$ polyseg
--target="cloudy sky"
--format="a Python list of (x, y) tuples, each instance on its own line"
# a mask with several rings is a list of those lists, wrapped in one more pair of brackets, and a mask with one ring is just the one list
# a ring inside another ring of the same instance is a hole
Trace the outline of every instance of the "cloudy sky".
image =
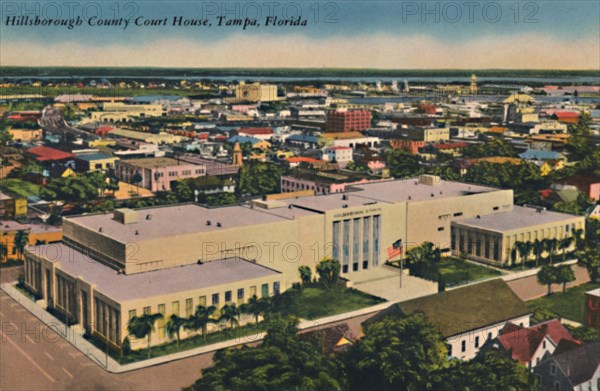
[[(380, 2), (346, 1), (330, 2), (265, 0), (257, 2), (176, 2), (170, 1), (126, 2), (2, 2), (0, 34), (0, 65), (82, 66), (225, 67), (273, 67), (429, 69), (474, 69), (497, 68), (538, 69), (600, 69), (600, 1), (473, 1), (384, 1)], [(43, 20), (81, 18), (82, 24), (71, 29), (63, 26), (16, 26), (21, 16)], [(279, 20), (298, 17), (306, 21), (306, 26), (266, 26), (267, 16), (277, 16)], [(219, 15), (225, 20), (255, 18), (258, 26), (218, 26)], [(211, 26), (172, 26), (173, 17), (187, 19), (207, 19)], [(127, 18), (129, 25), (98, 26), (99, 22), (115, 23)], [(155, 19), (159, 26), (135, 26)]]

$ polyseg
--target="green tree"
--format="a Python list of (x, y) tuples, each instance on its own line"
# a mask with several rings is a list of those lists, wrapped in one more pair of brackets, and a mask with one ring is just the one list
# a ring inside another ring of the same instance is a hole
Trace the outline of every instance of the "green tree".
[(255, 323), (258, 324), (259, 316), (264, 315), (266, 308), (265, 302), (266, 303), (263, 299), (258, 299), (256, 295), (253, 295), (248, 301), (248, 302), (241, 305), (240, 309), (242, 313), (249, 314), (253, 315), (255, 319)]
[(123, 341), (121, 347), (121, 358), (131, 353), (131, 345), (130, 340), (128, 336), (126, 336)]
[(553, 265), (553, 256), (556, 252), (558, 247), (558, 239), (552, 238), (546, 240), (546, 249), (549, 253), (550, 265)]
[(557, 282), (557, 275), (556, 268), (549, 265), (545, 265), (538, 271), (537, 276), (537, 280), (539, 284), (546, 285), (548, 286), (548, 295), (552, 294), (551, 293), (551, 285)]
[(238, 185), (236, 189), (239, 194), (259, 195), (263, 196), (267, 194), (276, 193), (280, 192), (280, 180), (283, 170), (281, 167), (273, 163), (255, 162), (248, 162), (240, 168)]
[(246, 346), (217, 351), (214, 356), (214, 366), (203, 370), (201, 379), (195, 382), (191, 389), (195, 391), (222, 390), (321, 390), (341, 391), (347, 388), (345, 382), (341, 364), (334, 358), (328, 357), (322, 354), (317, 344), (308, 339), (297, 337), (297, 320), (290, 320), (278, 318), (270, 322), (267, 334), (262, 344), (257, 347)]
[(131, 182), (136, 185), (136, 194), (139, 195), (139, 186), (143, 179), (142, 175), (138, 172), (135, 172), (132, 176), (131, 178)]
[(533, 243), (532, 248), (536, 258), (536, 263), (535, 265), (537, 269), (541, 255), (545, 248), (545, 244), (542, 240), (536, 239)]
[(154, 314), (145, 314), (139, 317), (135, 316), (130, 320), (127, 328), (130, 335), (132, 335), (139, 339), (147, 337), (148, 341), (147, 343), (148, 347), (148, 358), (152, 357), (151, 356), (151, 336), (154, 329), (155, 322), (159, 319), (163, 319), (163, 315), (159, 313)]
[(518, 241), (514, 244), (519, 253), (521, 260), (521, 264), (524, 268), (525, 264), (525, 263), (529, 256), (531, 252), (532, 248), (532, 246), (530, 242), (522, 242)]
[(596, 283), (600, 282), (600, 248), (588, 248), (587, 251), (579, 252), (578, 255), (578, 264), (581, 266), (586, 268), (592, 282)]
[(8, 246), (5, 244), (1, 242), (0, 243), (0, 261), (3, 262), (7, 261), (8, 259)]
[(184, 202), (191, 201), (193, 198), (193, 192), (189, 185), (184, 181), (177, 181), (175, 188), (175, 194), (179, 202)]
[(563, 284), (563, 293), (567, 292), (566, 291), (566, 285), (567, 283), (575, 281), (576, 277), (574, 271), (570, 265), (561, 265), (556, 268), (556, 284)]
[(433, 390), (484, 390), (488, 391), (499, 390), (507, 390), (511, 391), (536, 389), (537, 381), (524, 365), (512, 359), (509, 352), (496, 349), (489, 349), (480, 353), (475, 359), (468, 361), (456, 361), (447, 367), (432, 375)]
[(564, 262), (566, 259), (567, 252), (568, 248), (570, 248), (575, 239), (572, 237), (566, 237), (564, 238), (559, 240), (558, 245), (558, 250), (559, 248), (562, 252), (562, 261)]
[(218, 322), (213, 316), (217, 310), (215, 306), (205, 306), (197, 305), (195, 312), (188, 320), (184, 326), (186, 329), (195, 331), (200, 330), (205, 341), (207, 337), (207, 330), (208, 324), (214, 324)]
[(218, 320), (219, 323), (225, 323), (229, 322), (232, 329), (236, 327), (239, 323), (240, 309), (234, 303), (224, 305), (221, 309), (220, 314)]
[(176, 341), (177, 347), (179, 347), (180, 339), (180, 332), (182, 328), (186, 325), (187, 319), (179, 317), (175, 314), (173, 314), (166, 323), (165, 328), (167, 334), (171, 339), (174, 335), (176, 337)]
[(347, 373), (353, 389), (362, 390), (419, 390), (426, 389), (431, 382), (430, 375), (447, 365), (447, 350), (444, 339), (437, 329), (428, 322), (424, 314), (420, 313), (415, 313), (405, 318), (385, 317), (368, 325), (365, 330), (365, 337), (350, 349), (345, 359)]
[(387, 151), (384, 155), (386, 165), (390, 170), (391, 175), (396, 178), (407, 178), (416, 176), (421, 173), (421, 168), (419, 158), (407, 151), (399, 149)]
[(304, 265), (299, 267), (299, 272), (302, 283), (304, 285), (310, 284), (310, 283), (312, 279), (312, 272), (310, 268), (310, 267)]
[(24, 253), (25, 248), (28, 246), (29, 240), (29, 231), (25, 230), (18, 230), (14, 238), (14, 247), (16, 251), (18, 256), (18, 260), (21, 261)]
[(316, 271), (319, 276), (319, 280), (322, 285), (327, 288), (332, 288), (336, 286), (340, 274), (341, 268), (340, 262), (335, 259), (323, 259), (318, 263), (316, 267)]

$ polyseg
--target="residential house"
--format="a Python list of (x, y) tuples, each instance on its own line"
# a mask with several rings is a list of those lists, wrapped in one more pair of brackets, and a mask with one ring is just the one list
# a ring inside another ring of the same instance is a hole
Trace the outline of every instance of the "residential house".
[(576, 344), (582, 344), (572, 336), (567, 330), (558, 319), (553, 319), (527, 328), (522, 326), (511, 323), (505, 325), (493, 346), (510, 352), (513, 359), (532, 369), (539, 364), (546, 354), (552, 354), (563, 340)]
[(579, 346), (579, 347), (567, 350), (559, 354), (551, 355), (537, 365), (534, 369), (534, 374), (538, 377), (539, 383), (539, 389), (545, 391), (561, 391), (572, 390), (577, 391), (600, 390), (600, 341), (596, 341)]
[(423, 312), (427, 317), (430, 323), (435, 326), (446, 340), (448, 349), (448, 357), (469, 360), (475, 357), (486, 341), (495, 339), (508, 322), (529, 327), (531, 312), (525, 304), (502, 279), (494, 279), (489, 281), (414, 299), (394, 304), (365, 322), (366, 324), (389, 316), (394, 317), (404, 317), (416, 312)]

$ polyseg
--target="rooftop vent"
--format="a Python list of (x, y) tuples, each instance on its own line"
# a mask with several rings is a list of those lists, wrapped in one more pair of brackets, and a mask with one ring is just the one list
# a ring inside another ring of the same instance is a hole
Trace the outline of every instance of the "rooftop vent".
[(441, 177), (434, 175), (421, 175), (419, 179), (419, 182), (425, 185), (432, 186), (436, 186), (440, 185), (441, 181)]
[(476, 218), (479, 219), (482, 217), (479, 215), (477, 215)]
[(103, 232), (103, 227), (99, 227), (98, 232)]
[(216, 225), (218, 227), (222, 227), (221, 223), (219, 222), (217, 222)]
[(212, 224), (210, 220), (207, 220), (206, 223), (207, 226), (210, 226)]
[(132, 224), (137, 223), (137, 212), (131, 209), (127, 208), (121, 208), (115, 210), (113, 216), (114, 219), (122, 224)]
[(431, 193), (430, 196), (433, 197), (434, 197), (434, 193)]
[(138, 234), (139, 236), (139, 232), (137, 229), (135, 232), (136, 237)]
[(151, 220), (152, 219), (152, 215), (151, 214), (147, 214), (146, 216), (146, 220)]
[(343, 204), (342, 207), (343, 208), (348, 208), (348, 205), (347, 204)]
[(408, 199), (408, 200), (412, 200), (412, 198), (409, 194)]
[(198, 265), (202, 265), (203, 263), (204, 262), (200, 259), (198, 259), (197, 262)]
[(342, 195), (342, 200), (348, 200), (348, 196), (345, 194)]

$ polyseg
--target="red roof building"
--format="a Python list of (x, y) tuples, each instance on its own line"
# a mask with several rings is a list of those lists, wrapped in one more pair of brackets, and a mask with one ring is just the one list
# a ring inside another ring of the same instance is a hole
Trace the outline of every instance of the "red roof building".
[(573, 338), (566, 328), (562, 324), (559, 320), (553, 319), (527, 328), (508, 322), (499, 334), (498, 339), (501, 348), (511, 352), (512, 358), (530, 367), (536, 366), (541, 360), (546, 353), (552, 354), (562, 340), (577, 344), (582, 343)]
[(580, 114), (578, 112), (566, 111), (556, 111), (552, 116), (552, 118), (559, 121), (559, 122), (566, 123), (570, 123), (574, 124), (578, 123), (580, 118)]
[(48, 147), (42, 146), (31, 148), (25, 152), (30, 156), (39, 162), (50, 162), (61, 161), (69, 159), (74, 158), (73, 154), (56, 149)]

